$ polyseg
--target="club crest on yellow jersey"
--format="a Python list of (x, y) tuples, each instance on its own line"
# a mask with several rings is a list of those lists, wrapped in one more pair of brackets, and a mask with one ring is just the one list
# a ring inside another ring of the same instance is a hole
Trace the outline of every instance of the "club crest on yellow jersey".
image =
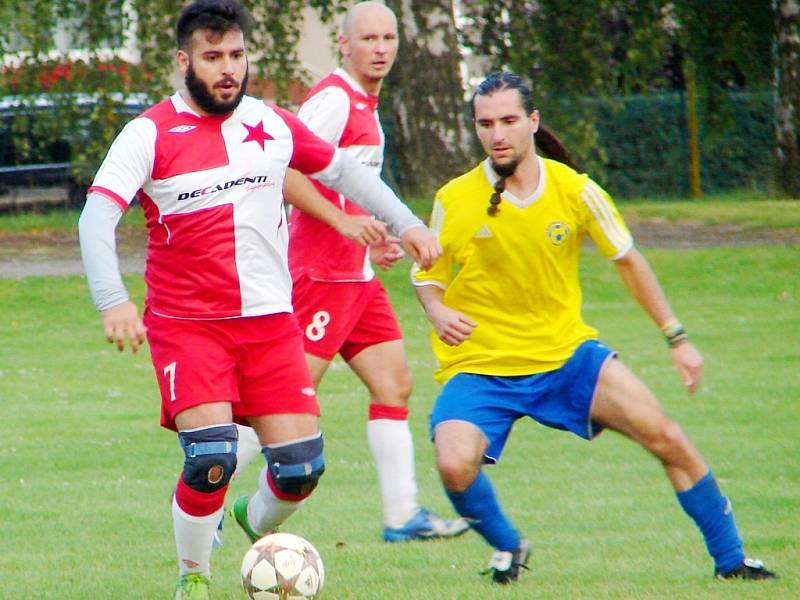
[(567, 238), (571, 232), (568, 226), (562, 222), (558, 221), (554, 221), (548, 227), (546, 233), (547, 237), (553, 245), (561, 245)]

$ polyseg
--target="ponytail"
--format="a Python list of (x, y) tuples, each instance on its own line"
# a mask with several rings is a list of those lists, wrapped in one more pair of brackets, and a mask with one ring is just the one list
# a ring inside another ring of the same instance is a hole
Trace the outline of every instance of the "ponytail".
[(572, 159), (570, 153), (557, 135), (550, 129), (540, 124), (538, 129), (534, 136), (534, 139), (537, 147), (546, 157), (562, 163), (570, 167), (575, 170), (579, 169)]

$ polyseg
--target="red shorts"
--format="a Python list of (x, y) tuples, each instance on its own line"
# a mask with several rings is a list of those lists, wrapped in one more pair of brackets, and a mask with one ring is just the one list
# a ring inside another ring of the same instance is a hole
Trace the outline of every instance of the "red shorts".
[(403, 338), (387, 293), (377, 278), (367, 282), (329, 282), (315, 281), (304, 275), (293, 285), (293, 304), (298, 322), (302, 330), (306, 352), (330, 361), (338, 352), (347, 361), (369, 346)]
[(197, 405), (212, 402), (231, 402), (234, 421), (246, 423), (245, 417), (286, 413), (301, 413), (320, 414), (313, 383), (306, 364), (302, 340), (294, 315), (285, 313), (272, 315), (215, 320), (193, 320), (164, 318), (145, 310), (144, 319), (151, 356), (162, 399), (161, 426), (175, 430), (174, 417), (184, 410)]

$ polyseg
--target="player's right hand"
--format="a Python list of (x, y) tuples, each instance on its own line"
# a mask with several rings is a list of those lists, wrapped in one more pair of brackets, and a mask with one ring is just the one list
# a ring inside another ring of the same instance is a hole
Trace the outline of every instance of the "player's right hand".
[(448, 307), (441, 303), (437, 303), (433, 306), (430, 306), (427, 310), (427, 316), (438, 336), (441, 341), (450, 346), (456, 346), (467, 340), (471, 335), (474, 328), (478, 326), (476, 322), (466, 315)]
[(409, 228), (400, 238), (403, 247), (419, 266), (423, 269), (428, 269), (433, 265), (442, 253), (442, 249), (437, 237), (431, 230), (423, 226)]
[(367, 245), (382, 241), (387, 237), (387, 229), (384, 223), (368, 215), (359, 215), (343, 214), (336, 229), (341, 235), (362, 245)]
[(687, 341), (671, 349), (670, 353), (674, 364), (687, 390), (690, 395), (695, 393), (699, 387), (702, 378), (703, 370), (703, 357), (693, 344)]
[(114, 343), (120, 352), (124, 351), (126, 338), (130, 346), (134, 355), (144, 343), (146, 330), (138, 312), (136, 305), (129, 300), (100, 312), (106, 339), (109, 343)]

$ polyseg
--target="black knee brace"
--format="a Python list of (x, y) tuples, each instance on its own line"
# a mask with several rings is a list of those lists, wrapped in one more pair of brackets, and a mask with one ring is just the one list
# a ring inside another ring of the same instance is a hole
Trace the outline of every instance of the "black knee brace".
[(238, 436), (238, 431), (234, 425), (222, 425), (179, 433), (179, 442), (185, 454), (185, 460), (183, 470), (183, 480), (192, 489), (206, 493), (215, 492), (226, 486), (229, 482), (236, 468), (236, 452)]
[(314, 438), (291, 442), (276, 446), (267, 446), (262, 449), (273, 483), (281, 492), (294, 497), (307, 497), (317, 485), (319, 479), (324, 472), (323, 441), (321, 432)]

